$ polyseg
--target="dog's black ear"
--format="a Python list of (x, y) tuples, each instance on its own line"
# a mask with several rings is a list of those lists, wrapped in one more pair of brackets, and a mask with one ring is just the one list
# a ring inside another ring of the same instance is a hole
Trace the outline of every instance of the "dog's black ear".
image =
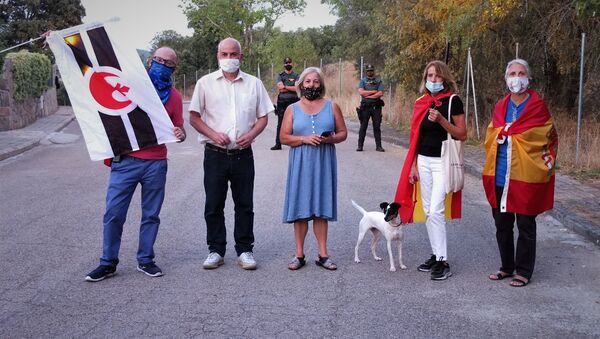
[(381, 207), (379, 208), (383, 210), (383, 212), (385, 212), (389, 204), (386, 202), (381, 202), (379, 206)]
[(401, 206), (401, 204), (394, 202), (390, 205), (391, 207), (392, 208), (393, 208), (397, 210), (399, 210)]

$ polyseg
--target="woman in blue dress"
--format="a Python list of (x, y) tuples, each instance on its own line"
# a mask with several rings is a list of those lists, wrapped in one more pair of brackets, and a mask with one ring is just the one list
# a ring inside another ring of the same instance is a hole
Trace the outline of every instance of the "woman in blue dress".
[(337, 221), (337, 168), (336, 153), (334, 144), (342, 142), (347, 138), (347, 132), (342, 113), (338, 105), (329, 100), (324, 99), (325, 86), (320, 68), (310, 67), (302, 72), (296, 84), (300, 100), (288, 107), (285, 111), (280, 133), (281, 143), (290, 146), (288, 165), (288, 173), (283, 216), (283, 223), (294, 223), (294, 229), (296, 250), (294, 259), (287, 265), (290, 270), (296, 270), (305, 265), (304, 243), (308, 230), (308, 221), (313, 220), (313, 227), (319, 250), (319, 257), (315, 264), (333, 271), (338, 267), (329, 258), (327, 246), (328, 221)]

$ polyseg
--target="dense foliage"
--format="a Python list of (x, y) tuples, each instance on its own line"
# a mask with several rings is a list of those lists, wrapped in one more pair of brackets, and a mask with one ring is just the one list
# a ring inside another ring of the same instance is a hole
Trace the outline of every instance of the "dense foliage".
[(2, 23), (0, 30), (0, 40), (4, 46), (11, 46), (39, 36), (43, 33), (49, 30), (57, 30), (81, 24), (81, 19), (85, 14), (85, 10), (81, 4), (80, 0), (4, 0), (0, 2), (0, 23)]
[(13, 65), (12, 70), (14, 85), (14, 99), (17, 101), (22, 101), (28, 98), (35, 98), (41, 96), (47, 89), (49, 85), (52, 71), (50, 61), (48, 57), (42, 54), (30, 52), (23, 50), (16, 53), (9, 53), (6, 57)]
[[(600, 9), (600, 0), (530, 0), (526, 1), (506, 0), (418, 0), (382, 0), (370, 12), (368, 36), (373, 47), (385, 61), (385, 72), (388, 78), (396, 82), (408, 91), (414, 91), (418, 86), (424, 65), (432, 59), (445, 59), (447, 43), (449, 47), (449, 64), (459, 82), (464, 77), (467, 51), (471, 48), (474, 65), (475, 78), (484, 110), (488, 111), (493, 103), (504, 93), (503, 74), (506, 63), (516, 57), (518, 44), (518, 56), (529, 61), (533, 72), (534, 86), (559, 110), (574, 114), (578, 91), (581, 33), (587, 33), (586, 51), (585, 88), (587, 106), (592, 108), (594, 116), (600, 116), (597, 88), (599, 84), (597, 77), (590, 76), (600, 71), (600, 37), (599, 33)], [(327, 0), (326, 2), (334, 5), (342, 20), (348, 16), (361, 17), (351, 13), (361, 13), (367, 4), (358, 0)], [(348, 17), (345, 24), (348, 28), (342, 28), (340, 35), (354, 32), (359, 25), (350, 25), (352, 18)], [(359, 47), (346, 46), (346, 55), (366, 55)]]

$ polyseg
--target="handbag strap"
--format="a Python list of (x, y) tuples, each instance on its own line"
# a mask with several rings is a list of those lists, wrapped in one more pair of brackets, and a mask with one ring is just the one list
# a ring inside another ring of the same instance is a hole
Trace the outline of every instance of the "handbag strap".
[[(450, 123), (451, 118), (451, 110), (452, 100), (456, 95), (457, 94), (452, 94), (449, 100), (448, 111), (448, 119), (447, 119), (450, 124), (451, 122)], [(449, 132), (447, 132), (447, 140), (450, 140), (451, 138), (451, 136)]]

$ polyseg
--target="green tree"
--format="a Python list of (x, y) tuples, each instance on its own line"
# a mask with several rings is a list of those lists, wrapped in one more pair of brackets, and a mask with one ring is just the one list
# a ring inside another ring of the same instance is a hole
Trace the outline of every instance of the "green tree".
[(260, 42), (255, 40), (254, 36), (258, 26), (262, 27), (262, 31), (268, 34), (272, 32), (274, 23), (280, 16), (286, 12), (298, 13), (302, 11), (306, 4), (304, 0), (185, 0), (185, 12), (188, 18), (189, 26), (194, 29), (196, 34), (206, 37), (216, 37), (220, 40), (226, 37), (234, 37), (240, 41), (244, 53), (250, 63), (255, 63), (257, 58), (253, 47), (260, 46)]
[(85, 10), (81, 4), (80, 0), (5, 0), (0, 2), (0, 20), (3, 24), (0, 30), (0, 39), (4, 45), (9, 46), (20, 43), (39, 36), (46, 31), (51, 30), (57, 30), (80, 24), (82, 23), (81, 19), (85, 14)]
[(305, 60), (310, 64), (318, 60), (318, 55), (308, 35), (302, 31), (292, 32), (282, 32), (277, 30), (265, 41), (264, 48), (259, 52), (266, 57), (264, 58), (267, 63), (272, 64), (279, 68), (282, 64), (284, 58), (289, 57), (296, 62), (296, 71), (301, 71)]
[(318, 28), (308, 28), (302, 32), (310, 39), (310, 40), (318, 56), (323, 59), (329, 61), (333, 60), (333, 55), (334, 47), (341, 44), (339, 37), (336, 33), (335, 26), (331, 25), (326, 26), (322, 26)]
[(387, 8), (383, 5), (382, 1), (342, 0), (322, 0), (322, 2), (332, 7), (332, 12), (336, 14), (339, 18), (334, 27), (335, 34), (338, 38), (336, 44), (332, 49), (331, 53), (334, 58), (353, 59), (358, 66), (361, 56), (364, 57), (365, 62), (376, 65), (377, 67), (382, 66), (385, 60), (385, 48), (379, 36), (379, 32), (386, 29), (382, 26), (385, 20)]

